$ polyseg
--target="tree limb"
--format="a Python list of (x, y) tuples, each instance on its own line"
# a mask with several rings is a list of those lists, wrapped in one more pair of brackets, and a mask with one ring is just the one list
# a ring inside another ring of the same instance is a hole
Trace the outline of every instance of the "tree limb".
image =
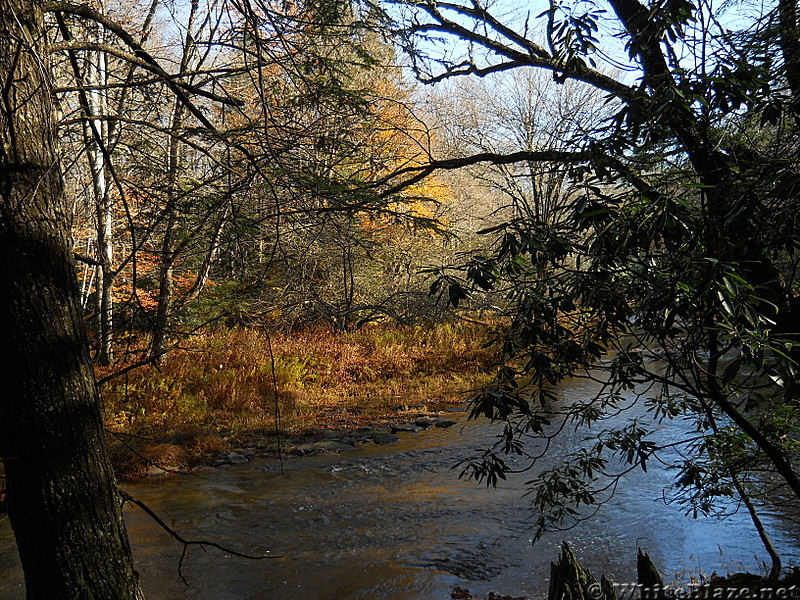
[(136, 499), (124, 490), (118, 488), (118, 493), (123, 500), (135, 505), (145, 512), (150, 518), (174, 539), (183, 545), (183, 551), (178, 566), (178, 573), (184, 583), (189, 585), (181, 571), (184, 558), (188, 547), (194, 545), (203, 548), (207, 546), (215, 548), (236, 557), (252, 560), (273, 559), (279, 559), (283, 556), (253, 555), (247, 554), (233, 550), (220, 544), (206, 540), (194, 540), (186, 539), (156, 514), (155, 511), (142, 501)]
[[(87, 50), (101, 51), (110, 54), (155, 74), (159, 77), (151, 82), (160, 81), (176, 86), (192, 94), (204, 97), (223, 104), (240, 107), (244, 105), (244, 101), (225, 96), (219, 95), (181, 81), (177, 78), (189, 76), (187, 73), (175, 74), (170, 74), (138, 56), (110, 44), (80, 40), (71, 40), (52, 43), (47, 46), (48, 52)], [(77, 88), (60, 88), (54, 91), (60, 92), (77, 90)], [(126, 83), (116, 87), (123, 87), (131, 84)], [(114, 87), (112, 85), (105, 88)]]
[[(422, 2), (410, 2), (406, 0), (390, 0), (392, 4), (415, 7), (426, 12), (433, 21), (414, 25), (408, 28), (408, 33), (421, 33), (432, 31), (448, 34), (477, 44), (513, 62), (526, 66), (538, 67), (558, 73), (561, 79), (572, 79), (586, 83), (611, 94), (630, 103), (636, 102), (638, 95), (635, 89), (607, 75), (580, 62), (569, 64), (550, 55), (542, 48), (501, 24), (487, 12), (458, 6), (450, 3)], [(508, 45), (472, 30), (445, 17), (437, 8), (443, 7), (468, 17), (479, 23), (486, 25), (515, 44), (523, 47), (527, 52), (514, 49)], [(437, 80), (450, 76), (444, 73), (433, 77)], [(493, 68), (474, 65), (474, 69)], [(466, 74), (472, 70), (457, 73)]]
[(385, 185), (403, 175), (412, 175), (406, 179), (394, 184), (388, 189), (381, 192), (380, 196), (385, 197), (396, 193), (420, 181), (438, 170), (453, 170), (481, 163), (500, 165), (524, 162), (553, 162), (576, 163), (588, 161), (593, 158), (594, 154), (592, 150), (575, 151), (545, 150), (543, 151), (521, 151), (507, 154), (492, 152), (485, 152), (459, 158), (432, 161), (424, 165), (406, 167), (398, 170), (377, 182), (375, 186)]
[[(57, 12), (71, 14), (92, 20), (98, 23), (121, 39), (133, 52), (138, 59), (149, 65), (151, 71), (159, 75), (178, 99), (202, 125), (212, 131), (216, 131), (215, 127), (197, 106), (190, 100), (182, 86), (168, 73), (161, 66), (124, 28), (104, 15), (85, 5), (80, 6), (67, 3), (47, 3), (41, 8), (45, 12)], [(243, 106), (243, 102), (230, 99), (229, 103), (239, 106)]]

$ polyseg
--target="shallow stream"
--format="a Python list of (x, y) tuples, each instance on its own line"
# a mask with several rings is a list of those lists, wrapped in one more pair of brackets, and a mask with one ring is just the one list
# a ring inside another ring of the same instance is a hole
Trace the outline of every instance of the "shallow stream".
[[(667, 579), (687, 583), (690, 574), (750, 569), (757, 572), (766, 556), (744, 510), (725, 520), (690, 520), (675, 506), (666, 505), (661, 492), (673, 474), (653, 464), (647, 474), (636, 471), (626, 478), (614, 499), (594, 517), (570, 531), (548, 534), (534, 546), (524, 483), (531, 473), (512, 478), (496, 489), (457, 479), (456, 462), (490, 443), (497, 429), (484, 422), (466, 422), (466, 414), (455, 412), (456, 427), (402, 434), (401, 442), (388, 446), (365, 446), (351, 452), (284, 459), (284, 475), (277, 460), (258, 460), (188, 476), (155, 478), (124, 487), (157, 511), (168, 523), (187, 537), (209, 539), (248, 552), (281, 556), (273, 560), (253, 561), (228, 556), (214, 549), (190, 548), (183, 563), (184, 584), (177, 570), (182, 548), (135, 507), (125, 513), (137, 563), (148, 600), (446, 600), (455, 585), (467, 588), (477, 596), (490, 591), (541, 598), (546, 595), (550, 561), (556, 558), (561, 540), (569, 540), (584, 565), (619, 582), (635, 581), (636, 546), (646, 548)], [(0, 520), (0, 600), (21, 600), (25, 594), (8, 520)], [(800, 564), (799, 528), (768, 515), (764, 517), (786, 564)], [(592, 392), (585, 382), (575, 381), (565, 391), (575, 399)], [(659, 435), (666, 440), (675, 435), (681, 424), (669, 424)], [(564, 448), (579, 442), (582, 435), (574, 434), (563, 439)]]

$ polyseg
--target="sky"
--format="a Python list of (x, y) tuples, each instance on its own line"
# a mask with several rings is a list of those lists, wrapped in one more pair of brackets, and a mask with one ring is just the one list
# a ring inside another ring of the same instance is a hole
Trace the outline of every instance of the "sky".
[[(598, 44), (597, 52), (592, 55), (603, 72), (614, 73), (616, 77), (633, 83), (638, 75), (638, 71), (628, 56), (619, 24), (609, 6), (602, 2), (595, 3), (581, 0), (567, 4), (574, 16), (591, 9), (601, 9), (596, 19)], [(505, 25), (509, 26), (519, 33), (528, 32), (527, 37), (546, 47), (544, 32), (546, 18), (538, 16), (548, 8), (548, 3), (541, 0), (526, 3), (519, 0), (496, 0), (486, 4), (488, 11)], [(769, 10), (771, 3), (757, 1), (704, 0), (705, 13), (711, 12), (716, 13), (719, 19), (716, 25), (710, 25), (706, 14), (703, 19), (697, 21), (698, 25), (705, 24), (714, 32), (743, 29), (752, 24), (756, 16)], [(447, 42), (439, 44), (421, 42), (420, 49), (433, 56), (459, 62), (469, 56), (480, 66), (496, 61), (496, 57), (492, 51), (471, 49), (468, 44), (449, 36), (442, 36)], [(691, 47), (677, 45), (675, 49), (681, 58), (682, 65), (689, 70), (699, 69), (702, 65)], [(470, 28), (469, 19), (458, 16), (445, 8), (445, 2), (438, 4), (443, 14)], [(453, 4), (471, 6), (471, 0), (453, 0)], [(713, 58), (713, 52), (707, 50), (705, 59), (707, 66)], [(395, 5), (392, 12), (396, 14), (399, 10)]]

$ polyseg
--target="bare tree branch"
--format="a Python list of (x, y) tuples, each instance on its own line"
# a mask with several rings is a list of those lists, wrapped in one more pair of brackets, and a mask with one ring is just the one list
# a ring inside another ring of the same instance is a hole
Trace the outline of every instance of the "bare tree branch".
[(386, 197), (396, 193), (420, 181), (434, 172), (440, 170), (453, 170), (481, 163), (488, 163), (499, 165), (526, 162), (550, 162), (573, 163), (585, 162), (593, 158), (594, 152), (590, 150), (576, 151), (546, 150), (542, 151), (521, 151), (507, 154), (491, 152), (485, 152), (459, 158), (432, 161), (424, 165), (406, 167), (396, 171), (375, 183), (375, 187), (387, 184), (404, 175), (411, 175), (406, 179), (402, 180), (380, 193), (380, 197)]
[(252, 560), (273, 559), (279, 559), (283, 556), (253, 555), (240, 552), (214, 542), (206, 540), (194, 540), (186, 539), (174, 529), (167, 524), (156, 512), (143, 502), (136, 499), (124, 490), (118, 488), (118, 493), (123, 500), (137, 506), (142, 510), (165, 531), (174, 539), (183, 545), (183, 551), (178, 566), (178, 573), (184, 583), (188, 585), (187, 581), (182, 573), (182, 564), (189, 546), (212, 547), (236, 557)]
[[(101, 25), (121, 39), (133, 52), (136, 58), (149, 65), (149, 70), (160, 76), (178, 99), (202, 125), (212, 131), (216, 131), (215, 127), (203, 113), (188, 97), (184, 88), (146, 51), (142, 47), (130, 33), (114, 21), (102, 14), (85, 5), (80, 6), (67, 3), (48, 3), (41, 8), (45, 12), (57, 12), (71, 14), (92, 20)], [(229, 98), (227, 103), (239, 106), (244, 105), (243, 101)], [(196, 93), (194, 89), (191, 93)]]
[[(178, 87), (192, 94), (204, 97), (217, 102), (233, 106), (244, 106), (243, 101), (226, 96), (221, 96), (205, 90), (199, 87), (188, 84), (179, 80), (179, 78), (191, 75), (187, 73), (175, 74), (170, 74), (159, 67), (157, 68), (151, 63), (134, 54), (130, 53), (110, 44), (80, 40), (70, 40), (49, 44), (47, 48), (49, 52), (88, 50), (101, 51), (131, 63), (159, 76), (150, 82), (162, 81)], [(73, 91), (79, 88), (61, 88), (55, 91)], [(123, 83), (116, 87), (128, 87), (130, 83)]]

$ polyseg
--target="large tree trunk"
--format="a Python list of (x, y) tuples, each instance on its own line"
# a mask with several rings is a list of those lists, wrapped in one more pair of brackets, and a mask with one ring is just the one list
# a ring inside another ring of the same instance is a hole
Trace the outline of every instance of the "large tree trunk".
[(132, 600), (142, 597), (132, 562), (113, 475), (105, 449), (99, 402), (80, 313), (76, 278), (70, 250), (65, 199), (56, 152), (50, 77), (47, 58), (43, 53), (43, 17), (38, 0), (0, 0), (0, 280), (3, 286), (0, 302), (0, 453), (6, 469), (9, 516), (16, 538), (26, 581), (28, 599)]

